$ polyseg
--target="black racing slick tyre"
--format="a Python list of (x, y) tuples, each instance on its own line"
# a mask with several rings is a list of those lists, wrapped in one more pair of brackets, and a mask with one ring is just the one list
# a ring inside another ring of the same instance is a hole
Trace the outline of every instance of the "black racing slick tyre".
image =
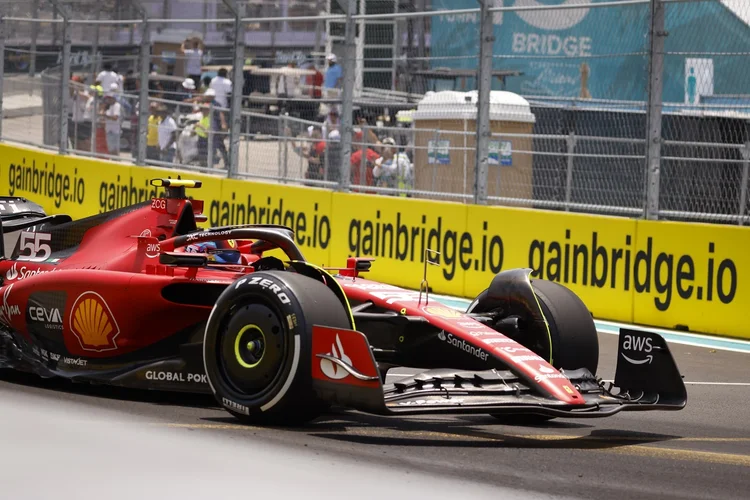
[(217, 300), (208, 321), (204, 339), (204, 362), (208, 381), (217, 400), (226, 410), (243, 422), (251, 424), (287, 426), (302, 425), (316, 418), (326, 409), (326, 405), (316, 397), (312, 387), (311, 366), (312, 325), (322, 325), (337, 328), (350, 329), (347, 312), (336, 296), (323, 283), (302, 275), (287, 271), (263, 271), (250, 274), (238, 280), (227, 288)]
[(599, 347), (597, 330), (592, 315), (584, 303), (573, 291), (562, 285), (555, 282), (543, 280), (532, 280), (532, 284), (544, 314), (548, 321), (552, 342), (552, 350), (553, 366), (559, 369), (571, 370), (586, 368), (593, 374), (597, 373), (599, 358)]
[[(532, 279), (531, 284), (540, 306), (549, 326), (552, 348), (552, 364), (556, 369), (574, 370), (586, 367), (592, 374), (596, 374), (599, 358), (599, 350), (598, 337), (595, 324), (588, 308), (572, 290), (555, 282), (544, 280)], [(493, 310), (493, 306), (487, 296), (488, 291), (484, 290), (474, 300), (466, 312), (485, 312)], [(524, 344), (524, 340), (519, 337), (518, 341)], [(537, 353), (545, 357), (547, 353)]]

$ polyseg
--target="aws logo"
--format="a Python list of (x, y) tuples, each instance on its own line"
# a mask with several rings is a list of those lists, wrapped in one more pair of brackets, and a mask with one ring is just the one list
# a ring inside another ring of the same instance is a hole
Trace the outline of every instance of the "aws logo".
[(119, 327), (108, 305), (100, 295), (89, 290), (80, 295), (75, 301), (70, 318), (70, 328), (84, 350), (100, 352), (118, 349), (114, 339), (120, 334)]
[[(590, 5), (593, 0), (514, 0), (508, 7), (526, 8), (561, 6), (568, 7), (579, 4), (582, 8), (547, 9), (539, 10), (524, 10), (512, 11), (526, 23), (540, 30), (555, 31), (569, 29), (581, 23), (591, 10), (585, 5)], [(497, 25), (503, 24), (503, 14), (508, 11), (494, 12), (493, 23)], [(494, 7), (503, 7), (506, 2), (502, 0), (494, 0)]]

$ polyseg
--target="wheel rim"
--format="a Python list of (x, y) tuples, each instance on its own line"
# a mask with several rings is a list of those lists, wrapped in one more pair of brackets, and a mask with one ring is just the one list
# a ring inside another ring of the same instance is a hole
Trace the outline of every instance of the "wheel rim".
[(239, 365), (245, 368), (256, 368), (261, 362), (265, 353), (266, 338), (262, 330), (257, 325), (251, 324), (244, 326), (236, 336), (235, 345), (235, 358)]
[(257, 397), (271, 389), (283, 370), (287, 344), (285, 330), (277, 312), (266, 305), (257, 303), (239, 308), (231, 316), (219, 338), (218, 362), (225, 379), (235, 391), (249, 397)]

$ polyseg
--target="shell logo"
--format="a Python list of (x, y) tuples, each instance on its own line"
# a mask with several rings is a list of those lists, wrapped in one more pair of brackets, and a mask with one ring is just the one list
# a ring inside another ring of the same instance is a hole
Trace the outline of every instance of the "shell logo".
[(80, 295), (74, 303), (70, 317), (70, 328), (84, 350), (100, 352), (118, 349), (114, 339), (119, 335), (120, 330), (110, 309), (105, 300), (97, 292), (88, 291)]
[(427, 306), (423, 308), (424, 312), (432, 315), (450, 319), (453, 319), (462, 317), (462, 313), (454, 309), (448, 307), (442, 306)]

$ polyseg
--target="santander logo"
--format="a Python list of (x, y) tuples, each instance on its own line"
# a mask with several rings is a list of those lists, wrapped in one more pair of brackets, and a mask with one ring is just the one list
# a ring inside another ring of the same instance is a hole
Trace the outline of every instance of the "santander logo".
[(14, 263), (12, 267), (6, 272), (6, 279), (9, 281), (15, 280), (18, 276), (17, 265), (17, 263)]
[[(327, 359), (321, 359), (320, 365), (321, 370), (325, 376), (333, 380), (339, 380), (349, 376), (348, 372)], [(328, 354), (339, 359), (352, 367), (352, 361), (345, 353), (338, 333), (336, 336), (336, 345), (332, 345), (332, 351)]]

